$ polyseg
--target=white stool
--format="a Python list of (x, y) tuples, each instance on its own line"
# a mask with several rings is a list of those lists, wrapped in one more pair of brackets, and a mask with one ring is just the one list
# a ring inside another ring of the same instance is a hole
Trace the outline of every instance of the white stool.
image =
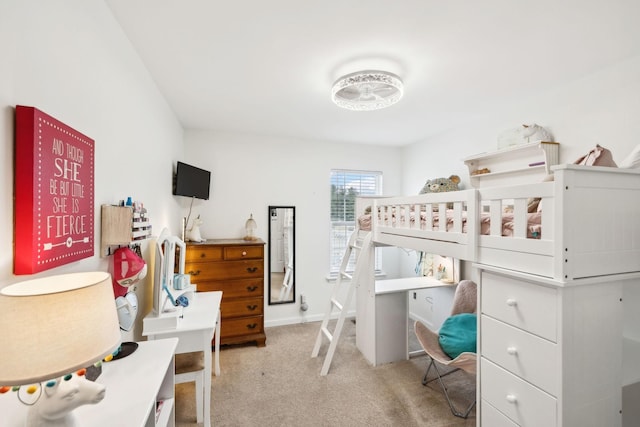
[[(203, 352), (192, 352), (190, 353), (181, 353), (175, 355), (175, 384), (190, 382), (195, 382), (196, 406), (196, 411), (197, 423), (204, 423), (204, 405), (210, 402), (204, 402), (204, 373)], [(207, 421), (205, 425), (210, 424)]]

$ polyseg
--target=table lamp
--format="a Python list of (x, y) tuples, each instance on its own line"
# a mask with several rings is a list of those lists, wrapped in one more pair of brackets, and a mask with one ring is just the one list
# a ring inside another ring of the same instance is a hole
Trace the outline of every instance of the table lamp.
[[(121, 337), (117, 314), (115, 310), (111, 276), (105, 272), (82, 272), (34, 279), (10, 285), (0, 289), (0, 330), (2, 334), (2, 349), (0, 353), (0, 387), (0, 391), (5, 392), (0, 398), (8, 398), (7, 388), (16, 393), (21, 402), (30, 405), (27, 416), (27, 427), (39, 422), (50, 423), (55, 422), (56, 426), (73, 425), (73, 409), (87, 403), (98, 403), (104, 396), (104, 385), (100, 396), (87, 399), (82, 395), (84, 384), (94, 385), (83, 377), (79, 390), (74, 390), (73, 397), (51, 399), (57, 390), (72, 383), (73, 373), (90, 366), (113, 353), (120, 345)], [(49, 405), (45, 411), (41, 407)]]

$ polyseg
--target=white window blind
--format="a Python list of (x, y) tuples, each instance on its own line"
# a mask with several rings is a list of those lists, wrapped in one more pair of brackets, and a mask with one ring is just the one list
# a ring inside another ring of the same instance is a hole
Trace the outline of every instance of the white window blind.
[[(355, 199), (359, 196), (378, 196), (382, 194), (382, 173), (374, 171), (332, 170), (330, 179), (331, 191), (331, 219), (330, 252), (330, 276), (336, 276), (339, 272), (340, 266), (351, 234), (355, 231), (356, 225)], [(355, 254), (352, 255), (347, 271), (353, 271), (355, 264)], [(380, 257), (376, 255), (376, 262), (375, 269), (380, 271), (381, 267)]]

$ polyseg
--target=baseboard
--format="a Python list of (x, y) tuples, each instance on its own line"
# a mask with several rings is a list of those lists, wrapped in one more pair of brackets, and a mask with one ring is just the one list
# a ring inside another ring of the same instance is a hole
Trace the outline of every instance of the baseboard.
[[(309, 316), (307, 315), (294, 317), (284, 318), (280, 318), (276, 320), (265, 320), (264, 323), (265, 328), (267, 327), (284, 326), (294, 324), (316, 322), (321, 322), (324, 318), (325, 314), (319, 313), (321, 314), (317, 314)], [(347, 312), (346, 319), (355, 318), (356, 315), (355, 310)], [(338, 319), (338, 313), (332, 316), (332, 319)]]

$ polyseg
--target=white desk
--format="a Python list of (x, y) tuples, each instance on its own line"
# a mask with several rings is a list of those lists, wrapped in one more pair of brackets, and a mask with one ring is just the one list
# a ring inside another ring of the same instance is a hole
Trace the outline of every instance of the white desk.
[[(175, 426), (174, 389), (174, 353), (178, 340), (174, 338), (149, 342), (141, 342), (135, 352), (124, 358), (103, 364), (101, 374), (95, 382), (106, 385), (106, 395), (100, 403), (81, 406), (73, 411), (77, 426), (108, 427), (116, 425), (120, 427)], [(0, 412), (2, 416), (1, 426), (24, 426), (28, 407), (20, 403), (12, 391), (0, 396)], [(157, 422), (155, 422), (156, 404), (160, 399), (164, 402)]]
[(408, 291), (438, 287), (455, 286), (455, 284), (443, 282), (430, 277), (411, 277), (409, 278), (378, 280), (374, 281), (373, 291), (366, 286), (360, 286), (357, 291), (356, 326), (356, 344), (358, 348), (368, 361), (374, 366), (409, 359), (408, 340), (409, 320)]
[[(183, 315), (176, 328), (171, 329), (147, 331), (143, 330), (142, 334), (150, 340), (172, 337), (176, 337), (179, 341), (175, 353), (183, 353), (203, 351), (204, 355), (204, 382), (203, 387), (204, 405), (204, 414), (197, 414), (198, 422), (202, 419), (206, 427), (210, 427), (211, 405), (211, 364), (212, 360), (211, 349), (211, 340), (215, 337), (215, 375), (220, 376), (219, 354), (220, 336), (220, 305), (222, 297), (222, 291), (197, 292), (188, 307), (184, 308)], [(150, 314), (145, 319), (154, 315)]]

